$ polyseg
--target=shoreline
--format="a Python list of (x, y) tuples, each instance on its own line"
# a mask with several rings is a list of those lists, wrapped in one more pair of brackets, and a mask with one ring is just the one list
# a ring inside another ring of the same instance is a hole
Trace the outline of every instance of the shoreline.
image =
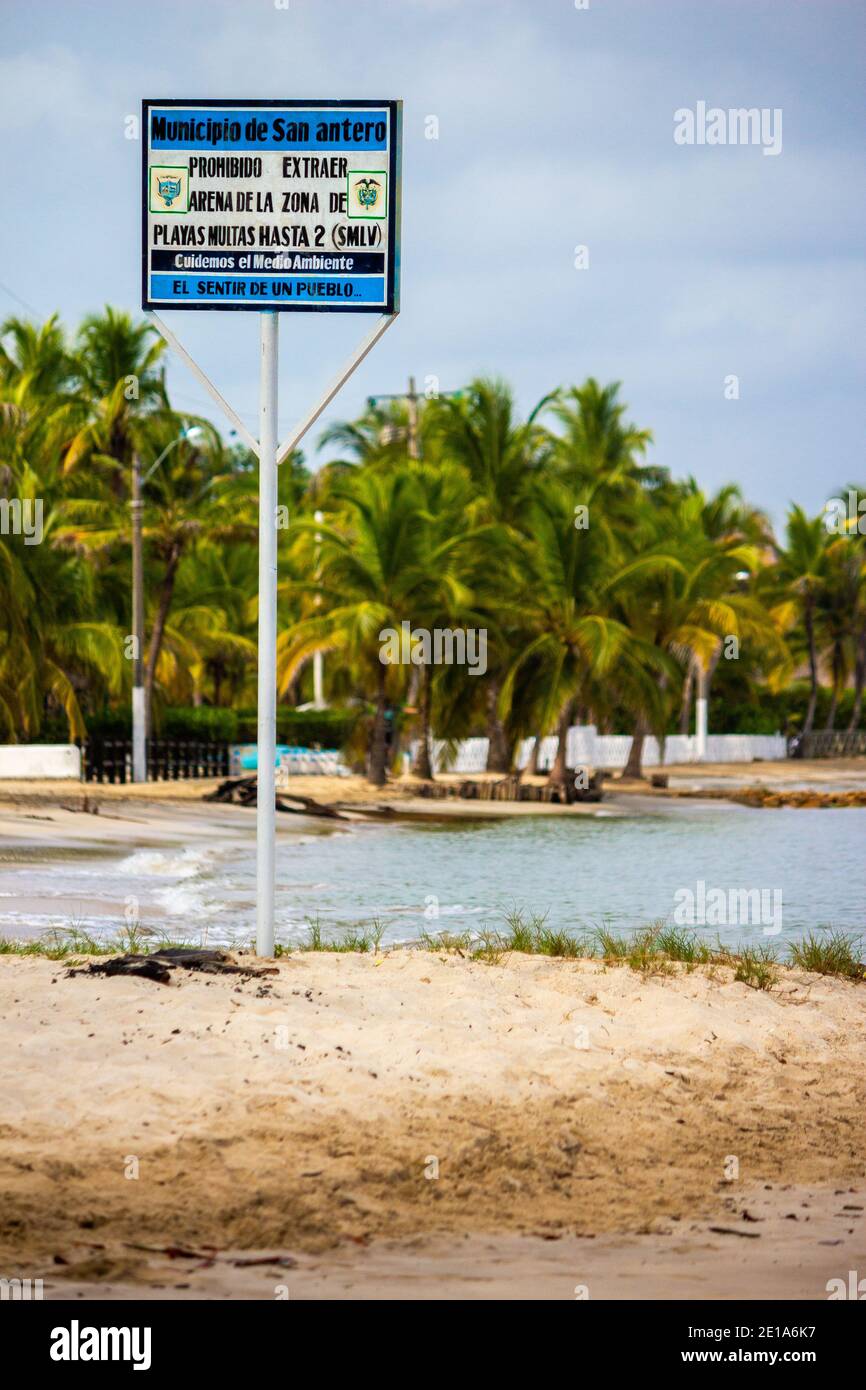
[[(0, 957), (0, 1005), (13, 1072), (0, 1109), (0, 1168), (7, 1197), (0, 1222), (0, 1267), (49, 1279), (50, 1292), (170, 1297), (178, 1283), (207, 1296), (263, 1296), (260, 1278), (275, 1279), (272, 1263), (238, 1271), (226, 1253), (244, 1251), (296, 1260), (283, 1277), (296, 1297), (375, 1277), (384, 1291), (419, 1254), (436, 1281), (467, 1252), (489, 1249), (476, 1280), (514, 1289), (547, 1247), (595, 1254), (597, 1279), (614, 1281), (619, 1250), (627, 1279), (694, 1277), (690, 1296), (764, 1297), (767, 1259), (802, 1270), (789, 1296), (825, 1297), (825, 1279), (863, 1263), (866, 994), (857, 985), (791, 970), (771, 993), (749, 989), (724, 968), (647, 975), (596, 961), (522, 957), (487, 964), (432, 950), (372, 956), (298, 953), (278, 961), (268, 981), (188, 975), (168, 986), (134, 978), (68, 977), (64, 964), (37, 958)], [(797, 1188), (809, 1189), (813, 1209), (759, 1212), (754, 1203)], [(204, 1268), (134, 1246), (199, 1251)], [(737, 1181), (725, 1177), (730, 1156), (738, 1161)], [(711, 1225), (734, 1227), (738, 1234), (712, 1234)]]
[[(616, 871), (616, 845), (627, 853), (671, 843), (683, 863), (663, 901), (632, 872), (625, 902), (611, 908), (610, 919), (625, 937), (655, 922), (671, 924), (677, 885), (689, 884), (689, 863), (682, 856), (693, 834), (699, 859), (713, 853), (715, 828), (750, 856), (751, 885), (766, 883), (767, 863), (780, 863), (803, 828), (806, 843), (844, 846), (847, 863), (856, 864), (863, 810), (844, 813), (842, 820), (801, 820), (793, 811), (767, 822), (768, 836), (755, 838), (754, 818), (767, 813), (733, 801), (722, 803), (710, 797), (661, 798), (632, 793), (604, 803), (552, 808), (543, 803), (421, 802), (423, 809), (446, 808), (434, 816), (413, 814), (415, 802), (407, 799), (401, 816), (352, 816), (351, 822), (288, 814), (275, 821), (284, 908), (282, 944), (296, 949), (308, 940), (311, 925), (320, 915), (327, 939), (338, 942), (347, 931), (365, 936), (383, 921), (388, 946), (423, 938), (429, 927), (424, 893), (407, 893), (403, 880), (407, 871), (442, 880), (444, 845), (460, 853), (463, 873), (450, 884), (441, 903), (443, 926), (491, 937), (507, 935), (508, 911), (533, 901), (555, 930), (580, 937), (607, 921), (607, 902), (585, 900), (567, 884), (568, 898), (557, 898), (553, 887), (563, 855), (586, 871), (594, 844)], [(255, 893), (255, 808), (189, 799), (156, 801), (145, 795), (102, 801), (97, 815), (62, 804), (0, 804), (0, 937), (34, 942), (44, 933), (90, 933), (113, 941), (130, 921), (166, 939), (241, 947), (251, 940)], [(857, 937), (861, 923), (836, 885), (829, 897), (800, 903), (785, 925), (784, 945), (802, 941), (817, 925), (825, 938), (831, 921), (842, 934)], [(476, 846), (501, 858), (503, 872), (485, 882), (484, 897), (467, 877)], [(748, 933), (729, 933), (722, 917), (722, 932), (702, 930), (703, 940), (741, 949), (750, 943)], [(539, 856), (546, 868), (538, 885), (526, 880), (525, 866)], [(745, 926), (760, 921), (750, 900)], [(742, 860), (729, 856), (729, 873), (736, 876)]]
[[(758, 762), (746, 764), (685, 764), (647, 770), (646, 780), (621, 780), (618, 776), (606, 779), (603, 800), (598, 803), (576, 803), (569, 806), (535, 802), (429, 800), (419, 795), (419, 782), (411, 777), (394, 779), (382, 788), (371, 787), (364, 777), (293, 776), (281, 793), (291, 799), (292, 792), (378, 820), (383, 808), (395, 818), (491, 820), (504, 816), (556, 816), (637, 813), (668, 800), (727, 801), (748, 805), (866, 805), (866, 759), (849, 758), (805, 761)], [(204, 815), (226, 808), (254, 817), (253, 808), (229, 808), (203, 801), (225, 779), (213, 778), (132, 784), (88, 783), (58, 780), (0, 780), (0, 821), (6, 822), (18, 812), (51, 808), (79, 814), (113, 815), (149, 804), (155, 808), (179, 805), (190, 808), (198, 804)], [(438, 783), (455, 787), (467, 778), (461, 774), (438, 774)], [(668, 777), (668, 787), (653, 787), (649, 779), (659, 772)], [(499, 781), (499, 774), (471, 774), (474, 781)], [(277, 826), (295, 818), (292, 814), (277, 815)], [(527, 783), (543, 785), (545, 776), (526, 778)]]

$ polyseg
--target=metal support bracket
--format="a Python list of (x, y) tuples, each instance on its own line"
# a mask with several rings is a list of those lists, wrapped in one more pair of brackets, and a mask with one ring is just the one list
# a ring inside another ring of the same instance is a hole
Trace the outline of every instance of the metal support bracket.
[(324, 411), (348, 379), (399, 315), (394, 313), (381, 316), (351, 355), (314, 407), (295, 428), (278, 450), (276, 462), (278, 466), (285, 461), (303, 437)]
[(147, 316), (167, 343), (182, 359), (232, 424), (237, 432), (252, 451), (258, 458), (260, 445), (236, 413), (168, 327), (154, 311), (145, 311)]

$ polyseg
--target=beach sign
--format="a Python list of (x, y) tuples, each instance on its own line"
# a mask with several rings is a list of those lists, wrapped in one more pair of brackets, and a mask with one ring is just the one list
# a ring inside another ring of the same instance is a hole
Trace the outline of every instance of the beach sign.
[[(144, 100), (142, 106), (142, 304), (154, 326), (196, 377), (258, 460), (259, 502), (256, 952), (266, 957), (274, 954), (276, 693), (278, 469), (399, 314), (402, 101), (270, 99)], [(336, 377), (282, 442), (278, 438), (278, 352), (280, 312), (368, 313), (377, 316)], [(166, 310), (257, 311), (260, 323), (258, 432), (254, 434), (159, 315)]]
[(175, 99), (143, 102), (142, 292), (144, 309), (207, 309), (394, 313), (399, 291), (400, 153), (401, 105), (398, 101), (196, 101)]

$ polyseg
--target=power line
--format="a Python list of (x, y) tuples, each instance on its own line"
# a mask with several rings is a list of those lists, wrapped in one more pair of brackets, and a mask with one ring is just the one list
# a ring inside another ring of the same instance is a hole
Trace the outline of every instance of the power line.
[(1, 290), (41, 321), (43, 316), (31, 305), (4, 283), (0, 280), (0, 290)]

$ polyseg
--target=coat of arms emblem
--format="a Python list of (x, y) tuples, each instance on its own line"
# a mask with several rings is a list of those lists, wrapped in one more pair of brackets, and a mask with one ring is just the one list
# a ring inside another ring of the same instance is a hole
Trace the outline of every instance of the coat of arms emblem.
[(158, 179), (158, 191), (160, 198), (164, 201), (166, 206), (170, 207), (175, 199), (178, 198), (181, 190), (181, 177), (173, 178)]
[(357, 185), (357, 197), (360, 204), (366, 208), (370, 208), (374, 207), (378, 199), (380, 185), (375, 179), (367, 178), (362, 178)]

